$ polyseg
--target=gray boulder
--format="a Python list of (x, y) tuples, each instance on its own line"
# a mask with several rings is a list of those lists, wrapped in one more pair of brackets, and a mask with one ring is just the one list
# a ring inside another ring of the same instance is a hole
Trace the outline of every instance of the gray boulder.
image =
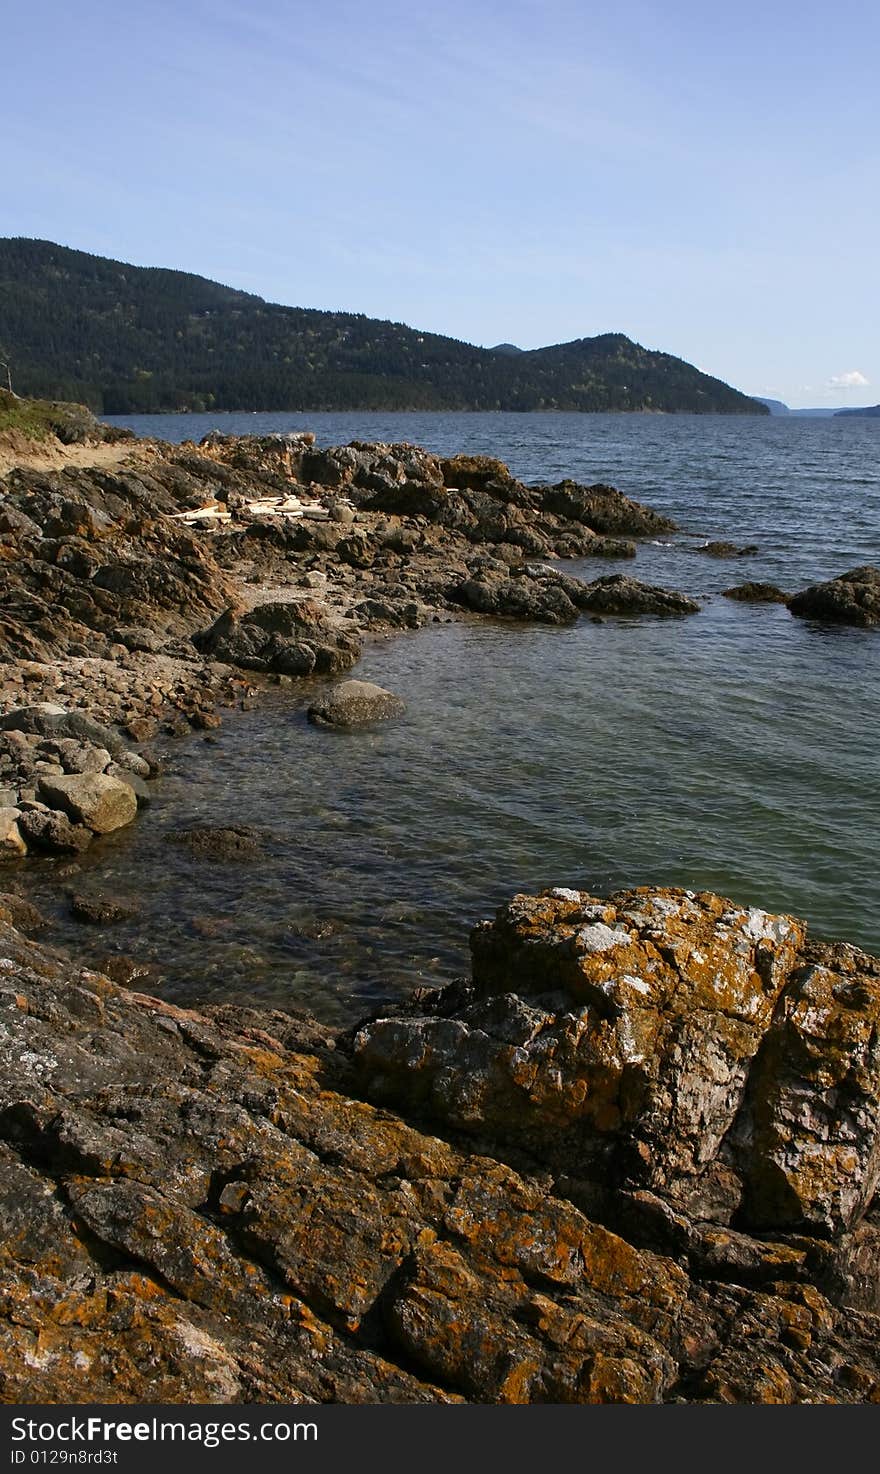
[(348, 727), (386, 720), (403, 714), (406, 705), (401, 698), (375, 684), (358, 680), (349, 680), (341, 683), (308, 708), (308, 720), (318, 725)]
[(41, 779), (40, 790), (45, 801), (58, 808), (63, 809), (76, 824), (80, 824), (97, 834), (109, 833), (132, 822), (136, 816), (138, 806), (136, 794), (130, 785), (119, 778), (100, 773), (86, 773)]

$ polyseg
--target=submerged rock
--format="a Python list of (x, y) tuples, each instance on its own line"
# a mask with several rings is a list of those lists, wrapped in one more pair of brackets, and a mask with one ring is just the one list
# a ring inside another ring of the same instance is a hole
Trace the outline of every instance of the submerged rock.
[(404, 713), (406, 709), (404, 701), (393, 693), (373, 683), (357, 680), (348, 680), (337, 685), (308, 708), (308, 719), (314, 724), (327, 726), (348, 727), (388, 720)]
[(863, 626), (875, 626), (880, 624), (880, 569), (866, 564), (829, 581), (812, 586), (788, 599), (788, 607), (793, 614), (805, 618)]
[(265, 830), (246, 824), (222, 827), (197, 827), (176, 829), (168, 832), (165, 837), (165, 842), (187, 848), (196, 859), (215, 861), (236, 861), (258, 857), (264, 852)]
[(777, 603), (784, 604), (788, 602), (789, 596), (773, 584), (765, 582), (746, 582), (723, 591), (723, 596), (734, 601), (754, 603)]
[(38, 909), (26, 899), (14, 893), (0, 891), (0, 919), (9, 923), (19, 931), (29, 936), (45, 927), (47, 923), (46, 919)]
[(751, 556), (760, 552), (757, 544), (741, 546), (727, 540), (713, 540), (697, 546), (692, 550), (707, 556), (721, 559), (735, 557)]
[(126, 920), (130, 920), (138, 914), (137, 908), (131, 904), (102, 894), (73, 893), (69, 900), (71, 914), (79, 921), (96, 926), (110, 925)]

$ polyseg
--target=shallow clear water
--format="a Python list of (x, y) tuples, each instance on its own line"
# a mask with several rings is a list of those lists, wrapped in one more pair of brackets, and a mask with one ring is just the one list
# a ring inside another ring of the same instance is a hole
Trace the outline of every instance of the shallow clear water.
[[(100, 843), (63, 884), (131, 897), (141, 906), (140, 920), (100, 932), (67, 921), (56, 868), (42, 861), (27, 866), (28, 888), (59, 917), (57, 936), (78, 942), (90, 960), (114, 949), (153, 962), (149, 985), (179, 999), (232, 998), (304, 1006), (338, 1022), (425, 980), (441, 980), (467, 967), (467, 930), (515, 890), (562, 884), (604, 891), (631, 883), (710, 887), (738, 899), (807, 916), (816, 935), (842, 936), (880, 952), (880, 888), (877, 835), (880, 824), (880, 632), (820, 627), (794, 619), (781, 606), (740, 606), (718, 595), (744, 578), (769, 578), (789, 589), (880, 557), (880, 422), (554, 415), (266, 416), (164, 418), (130, 423), (171, 439), (219, 425), (237, 430), (312, 426), (323, 445), (353, 439), (411, 439), (441, 451), (477, 448), (501, 455), (523, 479), (606, 479), (677, 518), (684, 531), (665, 544), (641, 546), (633, 573), (701, 596), (702, 613), (683, 621), (584, 621), (566, 630), (496, 624), (440, 625), (370, 646), (356, 673), (399, 691), (409, 705), (405, 719), (358, 733), (327, 732), (305, 722), (312, 690), (269, 691), (258, 711), (227, 716), (215, 739), (171, 743), (168, 771), (135, 828)], [(259, 825), (268, 832), (265, 856), (244, 864), (197, 863), (163, 838), (166, 830), (189, 823)], [(693, 551), (707, 535), (760, 543), (759, 556), (718, 563)], [(610, 570), (585, 561), (570, 568), (588, 579)]]

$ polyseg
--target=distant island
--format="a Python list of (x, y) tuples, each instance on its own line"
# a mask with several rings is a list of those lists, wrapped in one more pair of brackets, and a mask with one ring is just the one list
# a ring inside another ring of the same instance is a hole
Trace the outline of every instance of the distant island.
[(880, 403), (873, 406), (843, 409), (836, 411), (836, 417), (849, 417), (853, 416), (864, 417), (880, 417)]
[(675, 356), (644, 348), (622, 334), (609, 333), (533, 350), (521, 350), (506, 342), (489, 349), (358, 314), (282, 306), (186, 272), (133, 266), (36, 239), (0, 238), (0, 359), (9, 361), (18, 394), (84, 403), (99, 414), (226, 410), (385, 411), (413, 410), (630, 411), (767, 414), (766, 406)]

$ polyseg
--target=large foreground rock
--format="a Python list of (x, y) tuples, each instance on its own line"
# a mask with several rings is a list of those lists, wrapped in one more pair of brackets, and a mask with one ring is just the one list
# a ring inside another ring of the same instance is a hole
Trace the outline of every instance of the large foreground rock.
[[(733, 906), (717, 897), (641, 891), (604, 903), (574, 891), (518, 898), (474, 938), (474, 981), (337, 1040), (309, 1020), (227, 1006), (199, 1013), (126, 991), (27, 940), (0, 914), (0, 1213), (0, 1397), (7, 1402), (765, 1402), (854, 1402), (880, 1399), (879, 1230), (869, 1209), (876, 1179), (877, 1047), (880, 965), (849, 948), (810, 948), (799, 922)], [(357, 1083), (396, 1112), (357, 1099)]]
[(0, 1249), (0, 1392), (6, 1401), (405, 1401), (654, 1401), (675, 1383), (675, 1326), (687, 1299), (687, 1277), (673, 1262), (633, 1247), (503, 1165), (470, 1156), (332, 1088), (330, 1041), (319, 1030), (282, 1015), (223, 1009), (204, 1016), (119, 990), (95, 973), (71, 971), (0, 923), (0, 942), (10, 959), (0, 996), (0, 1193), (5, 1231)]
[(659, 1196), (680, 1212), (740, 1228), (840, 1236), (856, 1230), (874, 1197), (880, 1172), (880, 962), (845, 946), (805, 948), (802, 922), (743, 908), (706, 893), (632, 891), (605, 901), (571, 890), (519, 897), (473, 935), (473, 983), (440, 996), (423, 1016), (390, 1018), (370, 1024), (355, 1037), (355, 1059), (372, 1096), (534, 1155), (572, 1178)]
[(814, 585), (792, 597), (788, 602), (789, 611), (800, 617), (861, 626), (875, 626), (880, 624), (880, 569), (866, 564), (829, 581)]

